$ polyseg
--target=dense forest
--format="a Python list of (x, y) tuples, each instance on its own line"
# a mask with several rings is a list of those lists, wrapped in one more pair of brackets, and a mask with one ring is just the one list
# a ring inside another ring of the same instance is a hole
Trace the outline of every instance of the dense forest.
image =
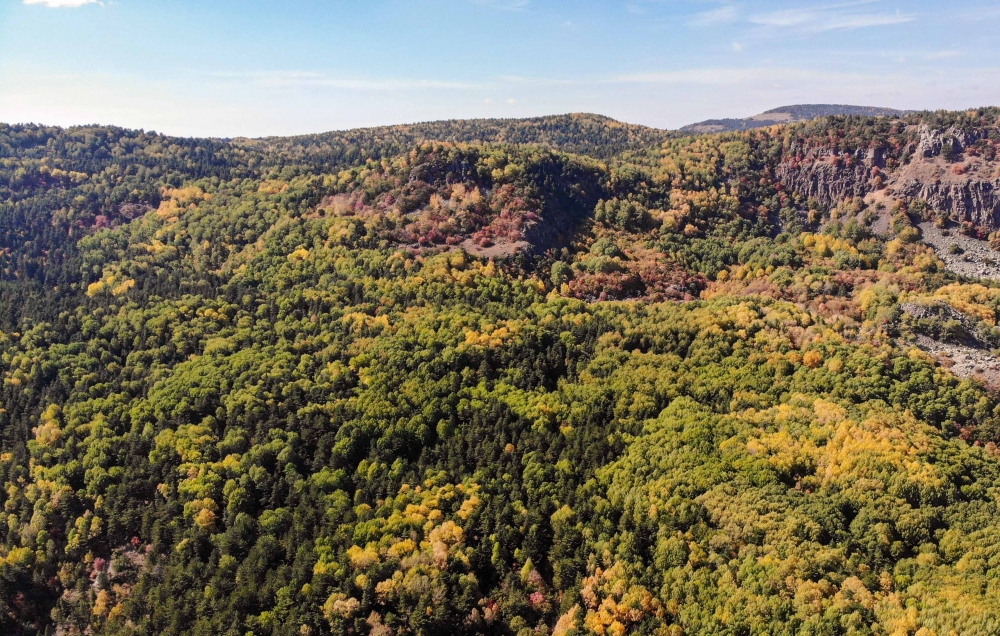
[(921, 222), (972, 235), (979, 230), (921, 200), (817, 199), (781, 177), (818, 154), (843, 171), (870, 154), (883, 166), (865, 167), (864, 186), (874, 192), (919, 150), (921, 129), (947, 132), (934, 161), (995, 156), (1000, 110), (970, 112), (838, 117), (736, 133), (683, 136), (583, 115), (527, 120), (449, 122), (282, 139), (185, 139), (109, 127), (0, 126), (0, 631), (9, 634), (317, 635), (464, 634), (517, 635), (996, 634), (1000, 625), (1000, 401), (988, 372), (963, 373), (928, 343), (991, 355), (1000, 347), (1000, 282), (958, 276), (921, 237)]

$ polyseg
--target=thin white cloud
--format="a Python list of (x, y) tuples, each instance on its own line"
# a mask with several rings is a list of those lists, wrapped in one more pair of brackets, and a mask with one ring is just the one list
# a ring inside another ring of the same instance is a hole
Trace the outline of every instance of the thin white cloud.
[(216, 71), (204, 73), (193, 69), (186, 71), (192, 75), (210, 77), (218, 86), (240, 86), (256, 88), (299, 88), (320, 87), (342, 89), (346, 91), (413, 91), (427, 89), (435, 89), (459, 91), (489, 89), (512, 85), (531, 87), (573, 86), (595, 81), (605, 83), (608, 79), (567, 79), (510, 75), (502, 75), (486, 80), (473, 82), (454, 80), (409, 78), (357, 78), (332, 76), (323, 72), (302, 70), (292, 71), (260, 71), (238, 72)]
[(777, 27), (793, 27), (805, 25), (816, 20), (818, 16), (818, 12), (807, 9), (791, 9), (778, 11), (750, 17), (750, 22), (759, 25)]
[(866, 15), (842, 16), (833, 19), (824, 25), (820, 25), (817, 30), (822, 31), (846, 29), (853, 29), (897, 25), (912, 22), (917, 18), (914, 14), (898, 14)]
[(739, 16), (739, 12), (736, 6), (732, 5), (725, 5), (712, 10), (707, 11), (696, 14), (689, 23), (691, 26), (702, 27), (716, 26), (735, 22)]
[(96, 0), (23, 0), (24, 5), (40, 5), (52, 8), (75, 8), (90, 4), (102, 4)]
[(950, 50), (944, 50), (946, 51), (941, 51), (924, 54), (923, 59), (931, 61), (956, 58), (963, 55), (962, 51)]
[(794, 30), (813, 33), (837, 30), (846, 30), (903, 24), (916, 20), (916, 15), (911, 13), (884, 13), (858, 12), (852, 8), (871, 2), (852, 3), (805, 8), (798, 8), (775, 11), (751, 16), (748, 20), (754, 24), (765, 27)]
[(578, 80), (558, 79), (539, 77), (529, 77), (510, 75), (501, 75), (498, 79), (501, 83), (510, 84), (535, 85), (539, 86), (566, 85), (579, 84)]
[[(622, 121), (672, 128), (709, 118), (746, 116), (789, 103), (854, 103), (920, 109), (962, 109), (972, 106), (1000, 103), (1000, 67), (959, 66), (915, 72), (877, 64), (864, 74), (782, 67), (755, 67), (750, 65), (574, 78), (577, 84), (507, 84), (496, 78), (484, 80), (491, 92), (469, 91), (414, 90), (404, 94), (405, 99), (383, 99), (389, 93), (352, 91), (336, 87), (296, 90), (271, 89), (246, 82), (254, 80), (238, 74), (213, 76), (194, 71), (157, 79), (133, 75), (97, 74), (66, 75), (0, 67), (0, 122), (34, 122), (56, 125), (103, 123), (178, 134), (220, 137), (286, 135), (396, 123), (446, 119), (597, 111)], [(517, 98), (514, 106), (504, 103), (511, 96)], [(301, 73), (313, 77), (324, 77), (323, 73)]]
[(526, 10), (531, 0), (473, 0), (473, 3), (499, 10), (506, 11), (522, 11)]

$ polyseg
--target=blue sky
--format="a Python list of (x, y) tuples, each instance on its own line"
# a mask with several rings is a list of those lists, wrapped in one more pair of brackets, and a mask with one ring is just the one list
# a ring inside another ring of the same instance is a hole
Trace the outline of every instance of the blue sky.
[(599, 112), (625, 121), (670, 128), (707, 118), (748, 115), (789, 103), (835, 102), (913, 108), (963, 108), (1000, 103), (1000, 3), (984, 1), (871, 0), (834, 2), (669, 0), (370, 0), (362, 1), (316, 0), (0, 0), (0, 121), (66, 125), (90, 123), (114, 124), (183, 135), (219, 136), (296, 134), (362, 126), (467, 117), (518, 117), (580, 111)]

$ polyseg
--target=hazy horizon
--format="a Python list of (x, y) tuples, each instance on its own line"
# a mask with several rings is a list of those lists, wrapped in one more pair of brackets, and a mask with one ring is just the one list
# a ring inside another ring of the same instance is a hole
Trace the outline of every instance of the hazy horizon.
[[(52, 126), (67, 128), (116, 126), (133, 130), (142, 130), (146, 132), (182, 138), (229, 139), (260, 139), (305, 136), (329, 133), (346, 132), (356, 130), (399, 127), (404, 126), (417, 126), (442, 122), (486, 120), (507, 121), (518, 121), (579, 115), (584, 116), (604, 117), (624, 124), (644, 126), (651, 129), (665, 131), (680, 131), (683, 126), (672, 128), (663, 128), (621, 120), (600, 113), (586, 112), (567, 112), (541, 115), (531, 115), (508, 117), (486, 117), (452, 118), (393, 122), (348, 128), (336, 128), (284, 135), (198, 135), (176, 134), (151, 128), (121, 126), (112, 122), (100, 122), (78, 123), (63, 125), (42, 121), (11, 122), (0, 120), (0, 124)], [(745, 118), (744, 117), (719, 117), (711, 118), (707, 121)], [(989, 106), (983, 105), (954, 110), (959, 111)], [(869, 104), (854, 104), (851, 106), (876, 106)], [(786, 106), (796, 106), (801, 104), (786, 104), (774, 108)], [(748, 116), (763, 114), (765, 110)], [(699, 123), (700, 122), (689, 122), (684, 126)]]
[(288, 135), (448, 119), (518, 118), (578, 112), (601, 114), (622, 121), (671, 130), (704, 119), (745, 117), (779, 106), (802, 103), (841, 103), (917, 110), (960, 109), (1000, 103), (1000, 72), (988, 54), (995, 49), (1000, 8), (976, 2), (939, 3), (880, 0), (835, 3), (664, 1), (648, 0), (609, 3), (527, 0), (381, 1), (363, 5), (297, 0), (290, 2), (152, 2), (148, 0), (4, 0), (0, 5), (0, 122), (59, 125), (110, 124), (186, 136), (249, 137)]

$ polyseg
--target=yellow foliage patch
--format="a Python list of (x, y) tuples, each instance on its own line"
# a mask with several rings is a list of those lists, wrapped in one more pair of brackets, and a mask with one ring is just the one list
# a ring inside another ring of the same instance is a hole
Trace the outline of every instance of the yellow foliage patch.
[(823, 362), (823, 357), (821, 353), (815, 350), (810, 350), (803, 355), (803, 364), (808, 367), (814, 369), (819, 368)]
[(204, 192), (200, 187), (193, 186), (183, 188), (173, 189), (165, 189), (162, 194), (163, 198), (157, 210), (158, 217), (170, 221), (175, 221), (183, 212), (196, 206), (203, 201), (208, 201), (212, 200), (212, 195)]
[(508, 322), (501, 326), (486, 325), (481, 331), (470, 330), (465, 333), (465, 340), (462, 346), (467, 347), (473, 347), (496, 348), (502, 346), (516, 337), (519, 332), (519, 325), (516, 323)]
[(378, 562), (379, 558), (377, 546), (373, 544), (370, 544), (364, 548), (354, 545), (347, 551), (347, 555), (352, 567), (357, 570), (363, 570)]
[(997, 325), (997, 308), (1000, 304), (1000, 288), (990, 288), (977, 284), (966, 284), (954, 283), (940, 288), (934, 292), (934, 297), (946, 301), (954, 308), (963, 313), (980, 319), (991, 325)]
[(278, 180), (264, 180), (258, 188), (258, 192), (264, 194), (269, 195), (278, 194), (287, 191), (289, 187), (289, 183)]
[(617, 563), (607, 570), (597, 568), (594, 574), (584, 579), (580, 594), (588, 609), (584, 622), (587, 629), (601, 636), (623, 636), (633, 626), (652, 616), (663, 617), (664, 611), (661, 602), (643, 586), (632, 583), (623, 566)]
[(32, 430), (35, 436), (35, 442), (40, 445), (50, 447), (55, 445), (62, 436), (62, 429), (59, 420), (61, 410), (58, 405), (50, 405), (41, 416), (41, 424)]

